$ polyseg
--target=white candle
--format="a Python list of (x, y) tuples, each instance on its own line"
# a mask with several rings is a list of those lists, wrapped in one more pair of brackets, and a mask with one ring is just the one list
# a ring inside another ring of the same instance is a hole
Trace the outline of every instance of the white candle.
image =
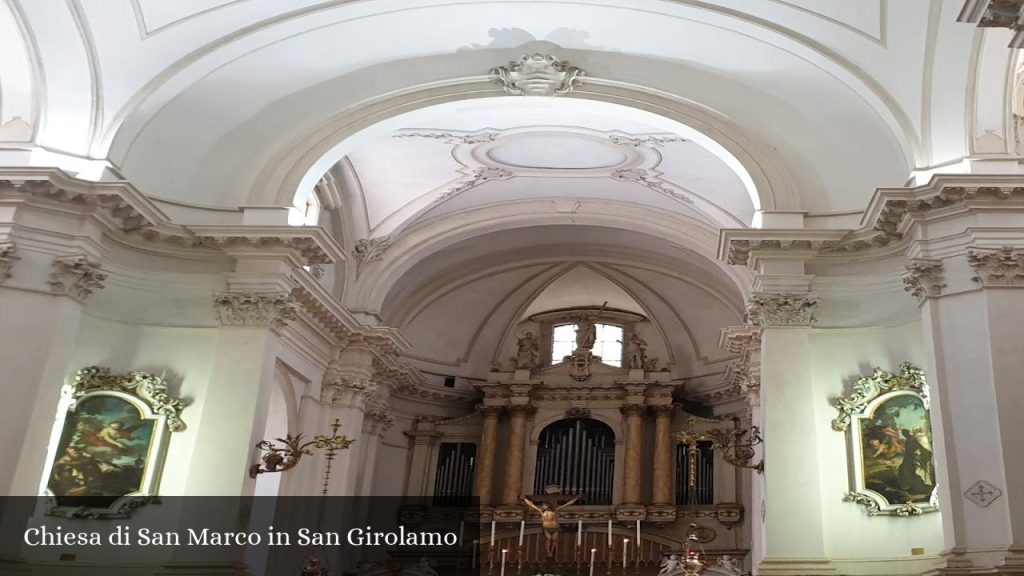
[(578, 520), (577, 546), (581, 546), (582, 544), (582, 520)]
[(612, 520), (608, 520), (608, 548), (612, 548)]
[(592, 547), (591, 551), (590, 560), (590, 567), (589, 576), (594, 576), (594, 567), (595, 563), (596, 549)]
[(525, 520), (521, 520), (521, 524), (520, 528), (518, 544), (521, 548), (523, 546), (525, 534)]
[(495, 542), (496, 524), (496, 523), (493, 519), (491, 523), (490, 540), (490, 544), (493, 548)]
[(627, 565), (628, 547), (629, 539), (623, 539), (622, 567), (624, 569), (626, 569)]
[(639, 549), (640, 546), (640, 522), (639, 518), (636, 522), (636, 544)]
[(508, 549), (504, 549), (503, 548), (502, 553), (500, 576), (505, 576), (505, 570), (506, 560), (508, 552)]

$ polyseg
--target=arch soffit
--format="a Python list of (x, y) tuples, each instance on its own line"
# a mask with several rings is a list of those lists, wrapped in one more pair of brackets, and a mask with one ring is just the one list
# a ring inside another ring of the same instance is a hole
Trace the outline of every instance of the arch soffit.
[(458, 242), (496, 231), (542, 226), (576, 224), (629, 230), (660, 238), (692, 250), (706, 257), (735, 280), (740, 291), (744, 290), (742, 281), (714, 257), (719, 235), (706, 224), (695, 220), (685, 221), (677, 215), (671, 216), (655, 211), (622, 203), (587, 202), (588, 210), (600, 209), (600, 212), (552, 213), (550, 203), (528, 203), (513, 215), (500, 210), (501, 206), (469, 210), (474, 218), (457, 218), (455, 214), (445, 222), (428, 223), (397, 238), (388, 250), (389, 257), (369, 268), (351, 289), (352, 300), (345, 304), (364, 312), (379, 314), (388, 294), (405, 273), (417, 263), (432, 254)]
[[(609, 416), (600, 409), (592, 409), (589, 419), (594, 420), (608, 427), (611, 431), (616, 445), (622, 444), (624, 431), (621, 420)], [(549, 426), (557, 422), (567, 419), (564, 413), (556, 412), (539, 420), (535, 419), (534, 424), (530, 432), (528, 440), (529, 444), (537, 444), (542, 431)], [(616, 458), (620, 455), (616, 453)]]

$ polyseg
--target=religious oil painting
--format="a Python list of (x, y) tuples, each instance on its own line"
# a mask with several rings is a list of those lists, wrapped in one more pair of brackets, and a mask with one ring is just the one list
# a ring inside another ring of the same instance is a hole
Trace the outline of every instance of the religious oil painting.
[(844, 500), (865, 505), (869, 515), (913, 516), (936, 510), (935, 495), (936, 484), (931, 424), (926, 387), (922, 370), (904, 362), (897, 375), (876, 368), (872, 375), (857, 379), (852, 395), (837, 399), (836, 406), (841, 413), (833, 422), (833, 429), (849, 433), (851, 461), (851, 491), (844, 496)]
[(166, 450), (167, 432), (184, 430), (184, 424), (180, 419), (181, 401), (170, 397), (161, 378), (140, 372), (112, 376), (105, 368), (89, 367), (77, 372), (74, 385), (65, 388), (67, 407), (47, 477), (47, 491), (53, 502), (51, 512), (92, 517), (122, 517), (154, 497)]

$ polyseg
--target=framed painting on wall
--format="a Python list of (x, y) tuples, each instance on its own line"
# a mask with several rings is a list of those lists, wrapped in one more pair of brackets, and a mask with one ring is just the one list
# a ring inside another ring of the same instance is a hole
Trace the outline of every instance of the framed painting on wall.
[(185, 425), (179, 416), (184, 404), (180, 400), (169, 396), (165, 382), (159, 377), (141, 371), (112, 376), (107, 368), (87, 367), (77, 372), (73, 384), (64, 389), (66, 409), (60, 427), (56, 449), (46, 474), (46, 492), (52, 503), (48, 513), (65, 516), (94, 517), (126, 517), (133, 509), (155, 498), (166, 451), (169, 433), (184, 430)]
[(935, 494), (936, 485), (931, 423), (926, 384), (922, 370), (904, 362), (898, 375), (875, 368), (870, 376), (861, 377), (854, 383), (853, 394), (838, 398), (834, 404), (840, 413), (832, 422), (833, 430), (847, 432), (850, 450), (851, 490), (844, 496), (844, 500), (865, 505), (869, 515), (914, 516), (938, 510)]

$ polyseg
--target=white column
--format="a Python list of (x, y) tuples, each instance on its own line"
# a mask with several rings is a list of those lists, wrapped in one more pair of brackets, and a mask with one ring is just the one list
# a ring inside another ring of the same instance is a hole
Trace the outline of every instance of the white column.
[(922, 292), (925, 337), (932, 347), (929, 379), (938, 470), (947, 474), (939, 482), (945, 544), (943, 574), (963, 574), (994, 569), (998, 574), (1024, 572), (1024, 449), (1020, 448), (1024, 433), (1024, 388), (1021, 384), (1024, 365), (1021, 340), (1024, 323), (1024, 247), (1016, 249), (973, 249), (945, 261), (945, 288)]
[(393, 424), (393, 418), (386, 409), (377, 408), (367, 412), (364, 422), (363, 429), (364, 443), (359, 469), (359, 476), (357, 484), (357, 493), (362, 496), (372, 496), (374, 491), (374, 478), (376, 471), (377, 455), (384, 436)]
[(807, 447), (816, 445), (815, 437), (820, 433), (815, 417), (816, 404), (821, 400), (814, 395), (810, 364), (809, 325), (817, 299), (811, 294), (788, 293), (778, 294), (754, 294), (749, 308), (751, 319), (761, 325), (761, 406), (755, 409), (754, 424), (760, 419), (765, 440), (764, 449), (765, 469), (762, 482), (755, 478), (754, 505), (758, 508), (751, 511), (755, 551), (754, 564), (759, 575), (806, 575), (833, 574), (835, 570), (828, 558), (825, 546), (819, 461), (807, 452)]

